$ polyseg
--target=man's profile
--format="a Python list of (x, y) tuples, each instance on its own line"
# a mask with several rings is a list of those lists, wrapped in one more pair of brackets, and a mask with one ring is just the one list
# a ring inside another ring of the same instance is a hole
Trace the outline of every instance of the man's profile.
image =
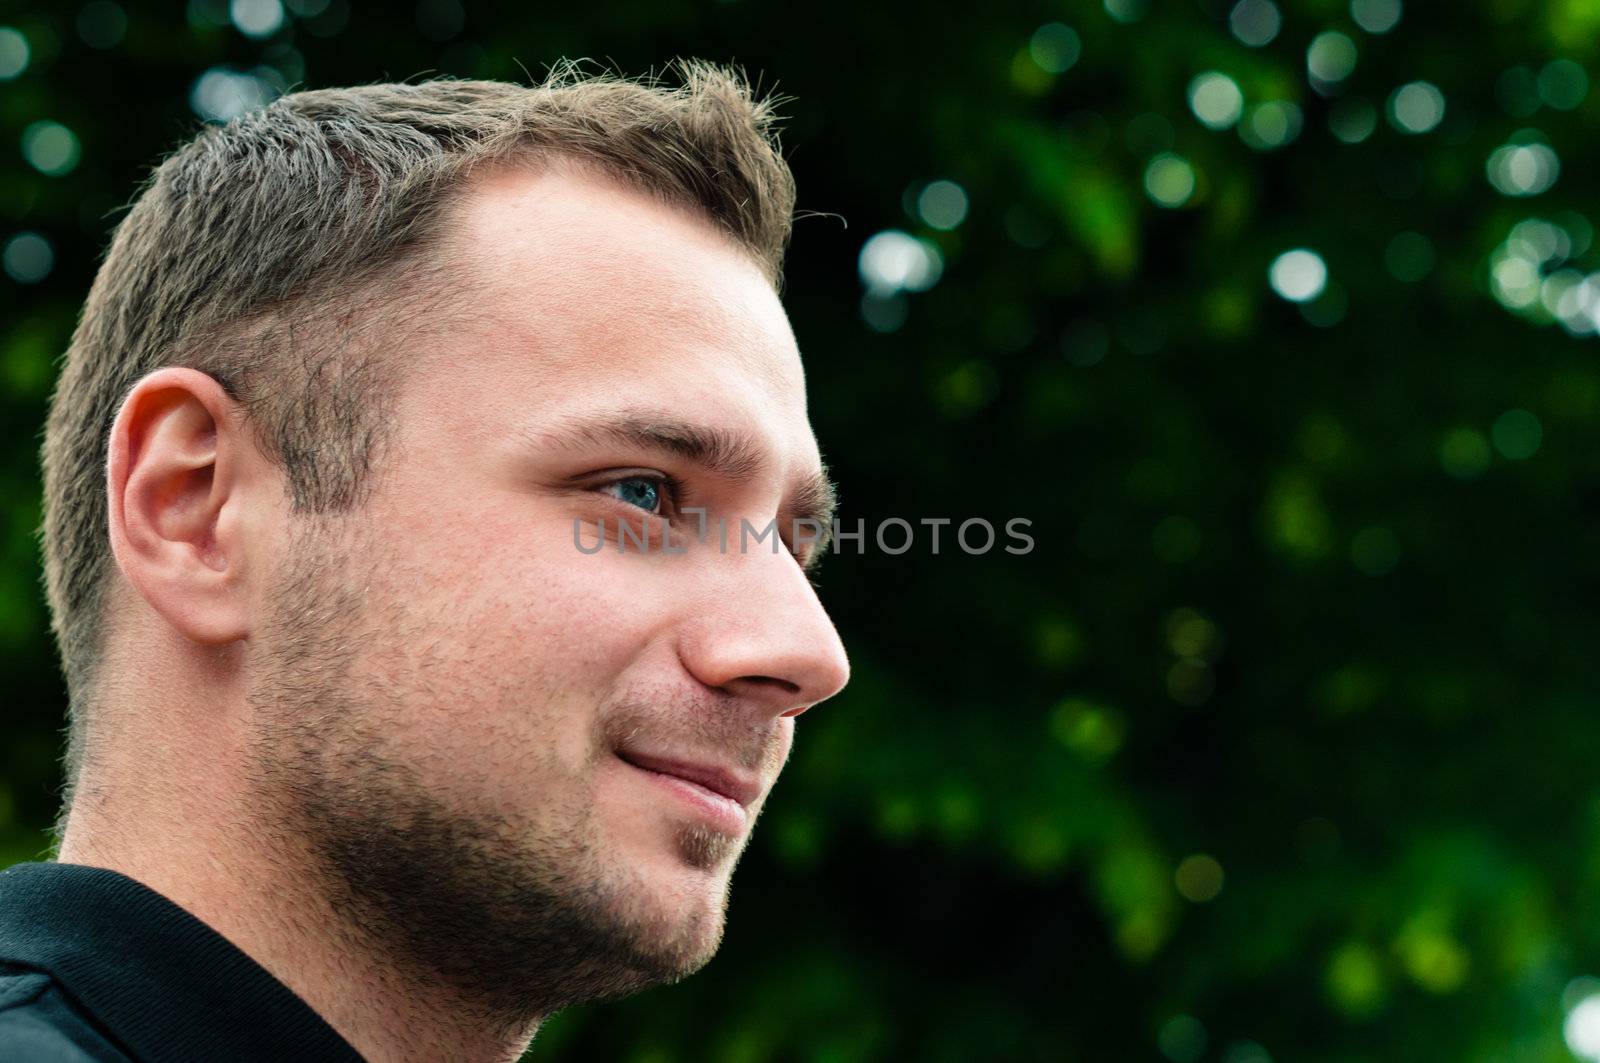
[[(828, 523), (832, 496), (808, 420), (801, 360), (776, 291), (795, 198), (766, 105), (730, 72), (691, 62), (676, 88), (566, 72), (539, 86), (448, 80), (299, 92), (199, 135), (161, 164), (118, 227), (62, 367), (44, 443), (48, 594), (72, 704), (59, 860), (0, 871), (0, 1059), (515, 1060), (554, 1010), (675, 980), (703, 966), (720, 942), (730, 874), (790, 748), (794, 717), (846, 684), (845, 652), (807, 577), (809, 549), (737, 551), (694, 536), (690, 508), (715, 519)], [(673, 530), (682, 553), (574, 549), (573, 525)]]

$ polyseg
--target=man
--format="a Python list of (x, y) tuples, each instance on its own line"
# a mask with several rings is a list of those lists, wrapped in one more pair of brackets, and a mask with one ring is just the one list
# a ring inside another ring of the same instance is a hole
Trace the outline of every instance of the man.
[[(831, 493), (807, 419), (801, 363), (776, 291), (793, 203), (792, 180), (772, 141), (770, 111), (728, 72), (687, 63), (678, 89), (565, 74), (540, 87), (444, 81), (298, 93), (199, 136), (162, 164), (118, 229), (67, 355), (45, 437), (47, 582), (70, 692), (69, 795), (57, 861), (0, 872), (0, 1057), (9, 1060), (515, 1060), (556, 1009), (682, 978), (706, 963), (720, 941), (730, 873), (790, 747), (795, 717), (846, 684), (847, 659), (804, 571), (819, 544), (790, 534), (798, 521), (830, 522)], [(790, 550), (699, 532), (775, 522)]]

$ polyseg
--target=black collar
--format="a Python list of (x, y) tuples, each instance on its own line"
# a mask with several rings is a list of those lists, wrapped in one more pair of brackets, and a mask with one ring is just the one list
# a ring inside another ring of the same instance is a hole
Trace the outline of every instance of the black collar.
[(110, 870), (69, 864), (31, 863), (0, 870), (0, 961), (47, 971), (65, 992), (141, 1061), (227, 1060), (242, 1063), (279, 1063), (284, 1060), (361, 1063), (361, 1057), (312, 1008), (238, 948), (193, 915), (137, 881)]

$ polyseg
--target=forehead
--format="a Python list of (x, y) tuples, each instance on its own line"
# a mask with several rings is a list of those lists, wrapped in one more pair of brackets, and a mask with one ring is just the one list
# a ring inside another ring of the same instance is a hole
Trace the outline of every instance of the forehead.
[(460, 200), (446, 243), (446, 254), (466, 267), (469, 328), (477, 334), (470, 356), (447, 361), (448, 372), (481, 378), (480, 400), (510, 406), (524, 423), (600, 407), (649, 405), (676, 409), (751, 434), (794, 459), (816, 453), (806, 416), (804, 376), (795, 340), (777, 295), (751, 256), (709, 221), (610, 179), (571, 165), (534, 171), (506, 169), (480, 177)]

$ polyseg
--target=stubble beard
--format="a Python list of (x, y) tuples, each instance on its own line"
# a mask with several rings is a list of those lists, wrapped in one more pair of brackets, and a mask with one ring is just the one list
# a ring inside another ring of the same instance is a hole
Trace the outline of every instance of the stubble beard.
[[(609, 862), (597, 851), (593, 807), (547, 808), (541, 822), (557, 826), (536, 833), (497, 814), (457, 810), (391, 750), (384, 721), (409, 691), (404, 668), (382, 676), (356, 675), (353, 665), (375, 638), (406, 646), (404, 617), (371, 625), (362, 589), (372, 582), (351, 577), (357, 551), (323, 533), (302, 540), (276, 590), (257, 679), (250, 696), (255, 718), (252, 778), (264, 831), (309, 864), (302, 872), (338, 918), (329, 932), (421, 986), (441, 988), (483, 1019), (513, 1030), (577, 1003), (613, 999), (688, 976), (708, 962), (720, 943), (727, 905), (726, 876), (719, 906), (694, 907), (675, 923), (641, 899), (652, 896), (639, 871)], [(703, 870), (736, 860), (744, 842), (698, 827), (683, 827), (676, 838), (680, 859)], [(596, 757), (612, 755), (597, 736)]]

